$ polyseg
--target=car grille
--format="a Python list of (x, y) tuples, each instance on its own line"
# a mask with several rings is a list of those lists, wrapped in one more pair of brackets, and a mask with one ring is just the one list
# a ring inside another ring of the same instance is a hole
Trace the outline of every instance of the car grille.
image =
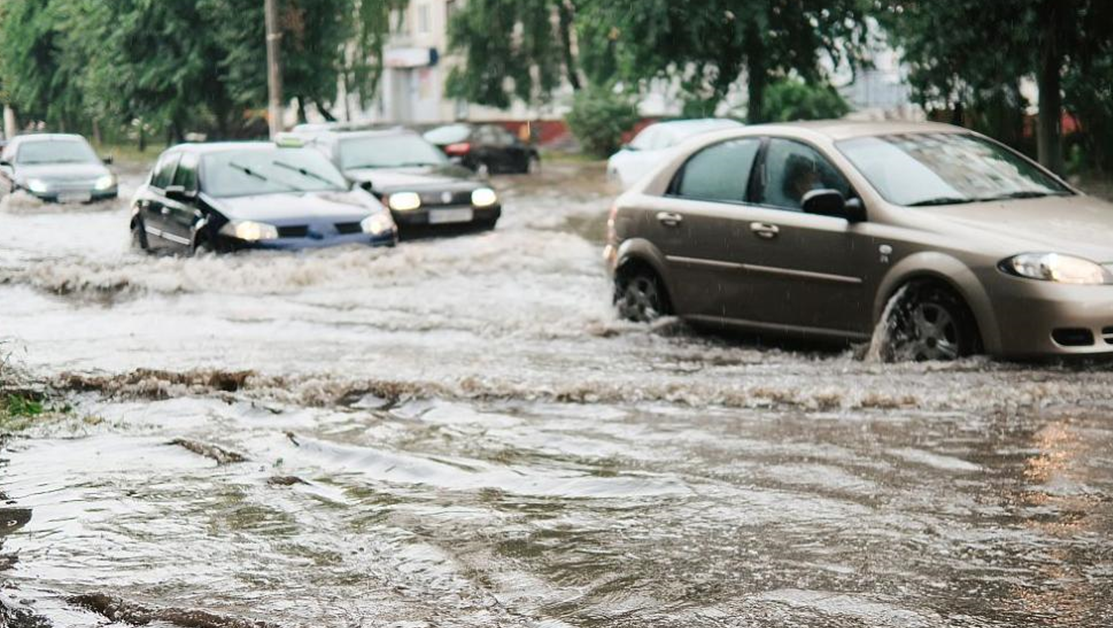
[(337, 223), (334, 225), (338, 233), (344, 235), (361, 233), (362, 229), (360, 223), (356, 222), (348, 222), (346, 223)]
[(1104, 327), (1102, 330), (1102, 336), (1104, 341), (1108, 344), (1113, 344), (1113, 327)]
[(437, 192), (425, 192), (420, 194), (421, 201), (423, 206), (471, 205), (471, 191), (462, 191), (448, 192), (446, 197), (446, 192), (441, 191)]
[(294, 225), (292, 226), (284, 226), (278, 227), (277, 231), (280, 238), (303, 238), (308, 236), (308, 225)]

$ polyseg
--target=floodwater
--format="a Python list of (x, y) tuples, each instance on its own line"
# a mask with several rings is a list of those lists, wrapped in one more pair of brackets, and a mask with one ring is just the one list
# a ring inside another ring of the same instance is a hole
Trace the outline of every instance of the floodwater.
[(948, 364), (880, 364), (855, 358), (863, 349), (771, 346), (758, 340), (704, 336), (668, 320), (649, 328), (616, 321), (600, 253), (609, 195), (595, 167), (555, 164), (536, 178), (496, 178), (505, 195), (505, 217), (495, 232), (404, 243), (393, 250), (348, 249), (192, 259), (144, 257), (128, 250), (126, 201), (83, 207), (44, 207), (21, 197), (0, 200), (0, 352), (30, 381), (49, 386), (70, 407), (7, 439), (0, 457), (0, 489), (13, 509), (30, 509), (31, 520), (0, 533), (0, 604), (27, 626), (272, 626), (803, 627), (1097, 626), (1113, 624), (1113, 373), (1107, 364), (1003, 364), (979, 358)]

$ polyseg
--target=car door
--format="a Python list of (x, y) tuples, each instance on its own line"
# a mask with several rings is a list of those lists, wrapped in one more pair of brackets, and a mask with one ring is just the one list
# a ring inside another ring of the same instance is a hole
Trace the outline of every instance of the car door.
[(749, 190), (752, 171), (761, 146), (761, 138), (749, 137), (720, 142), (704, 148), (689, 158), (674, 177), (666, 195), (650, 203), (643, 215), (643, 228), (648, 237), (664, 254), (668, 268), (670, 296), (678, 314), (719, 320), (746, 316), (748, 296), (738, 290), (742, 286), (737, 279), (739, 269), (732, 260), (740, 257), (737, 247), (756, 246), (749, 236), (750, 211)]
[(163, 208), (163, 238), (171, 242), (174, 247), (181, 249), (191, 249), (193, 244), (193, 226), (200, 218), (199, 211), (196, 206), (196, 200), (198, 189), (198, 156), (191, 152), (184, 152), (175, 169), (170, 187), (164, 191)]
[(141, 193), (136, 202), (147, 233), (148, 245), (153, 248), (165, 249), (173, 247), (175, 243), (163, 236), (167, 229), (167, 215), (170, 211), (166, 204), (165, 189), (171, 185), (181, 154), (177, 152), (169, 152), (163, 154), (157, 163), (145, 192)]
[(755, 196), (757, 204), (748, 227), (751, 246), (736, 249), (741, 255), (734, 260), (743, 267), (746, 282), (753, 286), (748, 292), (754, 303), (751, 315), (755, 320), (772, 324), (848, 333), (868, 333), (872, 296), (866, 288), (872, 283), (867, 276), (876, 266), (873, 256), (876, 247), (860, 226), (843, 218), (803, 213), (803, 195), (815, 189), (836, 189), (848, 200), (857, 196), (846, 178), (819, 149), (801, 140), (771, 136), (758, 163)]
[(528, 149), (511, 133), (503, 127), (492, 127), (495, 139), (499, 162), (499, 170), (503, 172), (520, 172), (526, 170), (528, 166)]

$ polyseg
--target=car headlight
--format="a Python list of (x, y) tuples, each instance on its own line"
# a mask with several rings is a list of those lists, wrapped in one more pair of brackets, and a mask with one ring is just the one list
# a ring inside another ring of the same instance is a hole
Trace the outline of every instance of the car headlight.
[(40, 179), (28, 179), (26, 182), (26, 188), (33, 193), (46, 193), (49, 189), (47, 183)]
[(1055, 253), (1026, 253), (1004, 260), (1000, 265), (1001, 269), (1010, 274), (1027, 278), (1068, 284), (1085, 285), (1094, 285), (1110, 283), (1110, 276), (1102, 266), (1094, 262), (1073, 256)]
[(278, 239), (278, 231), (276, 227), (269, 224), (250, 221), (239, 221), (237, 222), (229, 222), (221, 228), (220, 232), (224, 235), (240, 239), (246, 241), (254, 241)]
[(397, 211), (409, 211), (418, 209), (421, 205), (421, 198), (417, 193), (409, 192), (402, 192), (389, 195), (388, 204), (391, 209)]
[(99, 177), (94, 184), (95, 189), (99, 191), (108, 190), (116, 185), (116, 178), (110, 174)]
[(393, 230), (394, 224), (392, 219), (388, 212), (381, 212), (370, 216), (362, 220), (360, 224), (363, 233), (378, 236)]
[(471, 193), (471, 200), (474, 207), (487, 207), (495, 205), (498, 201), (497, 195), (493, 189), (489, 188), (478, 188)]

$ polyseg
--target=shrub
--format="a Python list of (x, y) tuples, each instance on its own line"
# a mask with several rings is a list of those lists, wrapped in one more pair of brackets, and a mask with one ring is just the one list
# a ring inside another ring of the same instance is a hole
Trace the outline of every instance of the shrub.
[(765, 91), (762, 121), (779, 122), (840, 118), (850, 112), (851, 108), (830, 84), (810, 84), (796, 78), (784, 78), (768, 86)]
[(615, 93), (612, 89), (603, 87), (590, 87), (582, 90), (576, 94), (571, 111), (566, 118), (572, 132), (586, 152), (597, 157), (605, 157), (613, 153), (621, 146), (623, 134), (633, 128), (640, 118), (636, 103), (627, 95)]

